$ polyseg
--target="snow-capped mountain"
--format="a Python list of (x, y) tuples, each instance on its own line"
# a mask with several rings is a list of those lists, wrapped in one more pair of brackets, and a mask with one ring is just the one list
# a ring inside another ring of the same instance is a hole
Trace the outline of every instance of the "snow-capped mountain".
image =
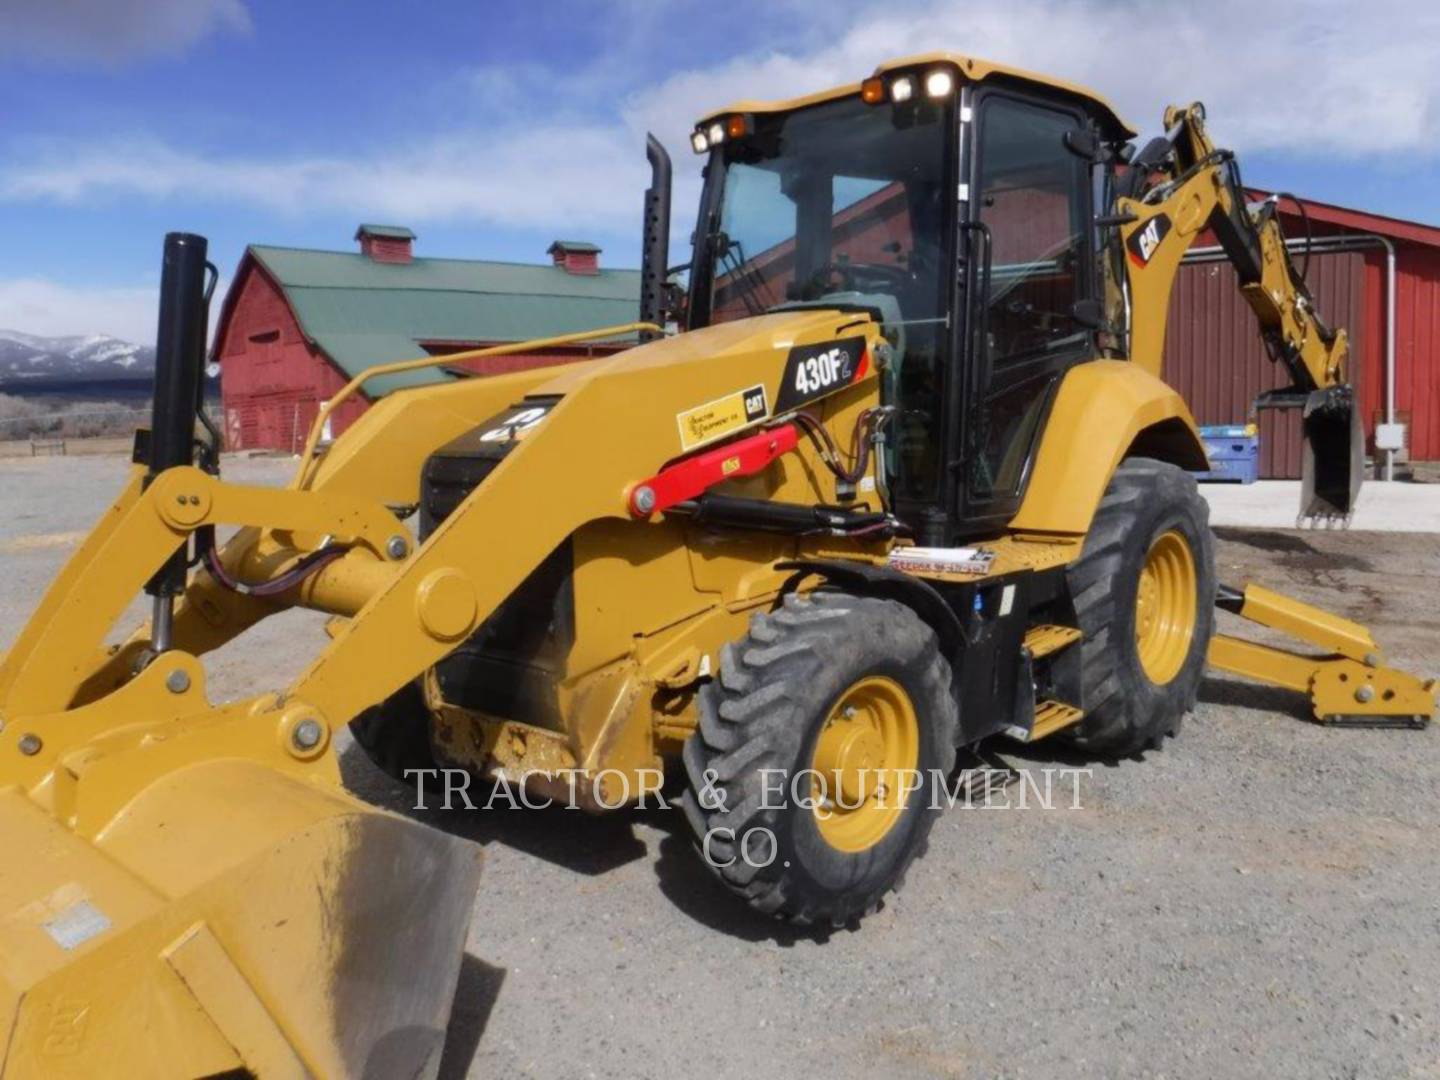
[(8, 330), (0, 330), (0, 384), (22, 384), (27, 380), (88, 382), (93, 380), (148, 379), (153, 376), (155, 357), (153, 346), (133, 344), (107, 335), (44, 337)]

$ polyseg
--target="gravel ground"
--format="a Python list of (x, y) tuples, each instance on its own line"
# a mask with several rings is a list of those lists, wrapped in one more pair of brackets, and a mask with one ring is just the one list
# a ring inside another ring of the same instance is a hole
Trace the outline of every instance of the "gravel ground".
[[(487, 860), (442, 1075), (557, 1077), (774, 1076), (875, 1077), (1175, 1076), (1440, 1077), (1440, 731), (1320, 729), (1288, 695), (1216, 677), (1205, 684), (1197, 713), (1162, 751), (1110, 766), (1039, 747), (1004, 751), (1017, 765), (1081, 768), (1080, 809), (957, 809), (941, 819), (904, 892), (858, 929), (818, 937), (752, 919), (707, 879), (691, 852), (678, 813), (657, 811), (595, 820), (567, 810), (418, 815), (484, 845)], [(1395, 662), (1427, 675), (1440, 668), (1440, 620), (1434, 612), (1440, 537), (1424, 533), (1255, 532), (1220, 529), (1220, 580), (1255, 579), (1370, 624)], [(6, 645), (75, 542), (117, 487), (124, 463), (115, 458), (0, 461), (0, 649)], [(217, 699), (281, 685), (305, 664), (319, 619), (295, 612), (215, 657), (212, 689)], [(361, 796), (401, 810), (409, 799), (347, 745), (341, 755), (347, 782)], [(289, 461), (239, 459), (227, 464), (228, 479), (273, 483), (289, 473)]]

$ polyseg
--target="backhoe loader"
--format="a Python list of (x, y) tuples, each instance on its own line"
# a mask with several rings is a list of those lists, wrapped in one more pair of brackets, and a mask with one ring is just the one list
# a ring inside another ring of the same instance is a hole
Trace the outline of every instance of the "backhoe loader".
[[(604, 809), (636, 804), (671, 776), (701, 857), (696, 864), (756, 911), (804, 923), (850, 925), (878, 905), (923, 849), (959, 752), (995, 738), (1066, 740), (1092, 756), (1138, 755), (1177, 731), (1209, 664), (1307, 694), (1317, 721), (1425, 725), (1433, 714), (1435, 685), (1387, 667), (1365, 628), (1259, 587), (1218, 584), (1206, 508), (1190, 473), (1208, 465), (1191, 413), (1160, 376), (1167, 299), (1184, 250), (1208, 230), (1222, 243), (1289, 389), (1262, 404), (1302, 408), (1309, 448), (1304, 513), (1343, 520), (1354, 508), (1363, 451), (1343, 331), (1326, 326), (1289, 259), (1273, 205), (1247, 206), (1232, 156), (1211, 144), (1199, 104), (1167, 110), (1163, 134), (1134, 152), (1133, 131), (1103, 98), (1071, 84), (955, 54), (894, 60), (859, 82), (779, 104), (747, 100), (704, 117), (691, 134), (705, 178), (685, 288), (667, 272), (670, 161), (652, 139), (641, 311), (637, 324), (371, 368), (322, 408), (288, 488), (228, 483), (199, 396), (210, 271), (200, 236), (167, 237), (153, 425), (138, 436), (130, 481), (54, 583), (0, 668), (0, 1051), (5, 1076), (176, 1075), (412, 1075), (435, 1069), (479, 871), (471, 845), (353, 800), (340, 784), (333, 739), (346, 724), (377, 764), (412, 786), (447, 770)], [(297, 605), (330, 614), (328, 641), (292, 685), (212, 705), (201, 658), (273, 613)], [(381, 397), (333, 444), (322, 441), (325, 417), (376, 375), (579, 340), (629, 340), (634, 346), (605, 359), (408, 389)], [(1293, 652), (1214, 633), (1217, 605), (1310, 645)], [(118, 646), (105, 634), (142, 591), (153, 617)]]

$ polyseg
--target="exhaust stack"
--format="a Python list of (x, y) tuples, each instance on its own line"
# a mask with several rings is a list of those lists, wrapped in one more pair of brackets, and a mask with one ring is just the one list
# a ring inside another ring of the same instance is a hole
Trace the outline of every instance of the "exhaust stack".
[[(668, 153), (654, 135), (647, 133), (646, 153), (652, 172), (651, 185), (645, 193), (643, 230), (640, 320), (663, 326), (669, 314), (667, 295), (668, 283), (669, 234), (671, 211), (672, 167)], [(652, 331), (641, 331), (641, 342), (653, 340), (660, 335)]]
[[(195, 234), (175, 232), (166, 234), (161, 278), (152, 415), (146, 460), (146, 487), (164, 470), (195, 463), (195, 426), (202, 404), (209, 298), (214, 278), (207, 287), (207, 239)], [(187, 577), (188, 553), (182, 546), (147, 583), (144, 590), (153, 598), (151, 649), (156, 655), (170, 649), (174, 598), (183, 593)]]

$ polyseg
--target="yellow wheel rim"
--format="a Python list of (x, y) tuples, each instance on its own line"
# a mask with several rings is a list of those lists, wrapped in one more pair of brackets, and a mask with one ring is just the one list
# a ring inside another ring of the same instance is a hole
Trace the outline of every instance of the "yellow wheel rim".
[(1180, 532), (1171, 529), (1152, 542), (1141, 570), (1136, 599), (1135, 628), (1137, 650), (1143, 670), (1152, 683), (1163, 686), (1179, 674), (1189, 653), (1196, 622), (1198, 587), (1194, 558), (1187, 540)]
[(852, 853), (873, 847), (894, 827), (903, 812), (905, 800), (916, 788), (913, 778), (919, 759), (919, 726), (911, 698), (899, 684), (887, 677), (871, 676), (859, 680), (840, 695), (817, 736), (812, 763), (812, 795), (817, 826), (823, 839), (836, 849)]

